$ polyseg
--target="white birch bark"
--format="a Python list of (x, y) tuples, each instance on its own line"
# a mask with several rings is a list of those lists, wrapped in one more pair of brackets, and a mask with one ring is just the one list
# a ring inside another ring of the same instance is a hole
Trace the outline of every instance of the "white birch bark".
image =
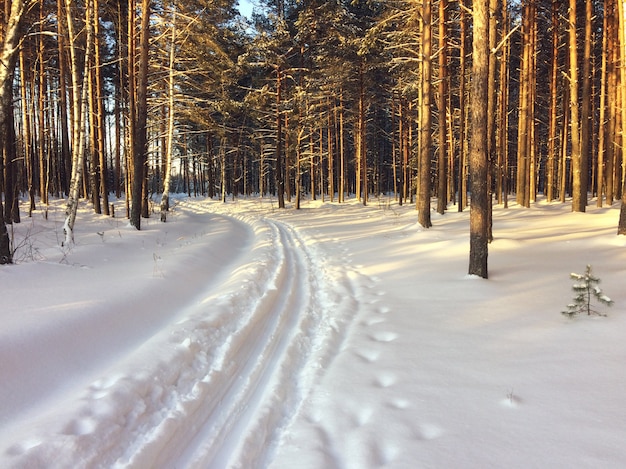
[[(10, 107), (12, 104), (12, 84), (17, 54), (21, 38), (20, 31), (23, 21), (25, 11), (34, 3), (31, 1), (26, 2), (23, 0), (12, 0), (11, 6), (0, 53), (0, 142), (6, 142), (6, 125)], [(12, 263), (10, 241), (9, 236), (4, 219), (4, 213), (1, 199), (0, 202), (0, 264)]]
[(160, 206), (161, 213), (160, 218), (162, 222), (166, 222), (167, 218), (167, 212), (169, 209), (169, 189), (171, 178), (171, 166), (173, 147), (174, 132), (175, 112), (175, 102), (174, 95), (175, 91), (174, 80), (175, 76), (174, 72), (175, 58), (176, 28), (176, 14), (175, 5), (172, 6), (171, 42), (169, 56), (168, 107), (168, 117), (167, 140), (165, 154), (165, 159), (163, 183), (163, 191)]
[(65, 236), (63, 245), (68, 245), (73, 242), (73, 232), (77, 211), (80, 187), (82, 178), (82, 170), (84, 162), (86, 127), (85, 117), (87, 110), (87, 87), (85, 81), (89, 79), (88, 67), (91, 59), (93, 36), (92, 19), (91, 21), (93, 5), (91, 1), (87, 1), (85, 14), (86, 40), (87, 46), (84, 59), (83, 80), (81, 85), (76, 50), (72, 5), (74, 0), (65, 0), (65, 7), (67, 19), (70, 50), (72, 84), (73, 88), (72, 143), (72, 168), (69, 194), (65, 213), (66, 217), (63, 227)]

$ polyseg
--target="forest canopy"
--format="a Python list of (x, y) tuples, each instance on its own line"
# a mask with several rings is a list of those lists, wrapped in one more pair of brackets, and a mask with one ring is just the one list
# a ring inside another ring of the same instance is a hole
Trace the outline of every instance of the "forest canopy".
[[(49, 197), (68, 198), (66, 241), (70, 243), (77, 199), (89, 199), (96, 213), (110, 214), (110, 195), (125, 201), (126, 214), (138, 230), (142, 219), (157, 210), (166, 222), (170, 191), (221, 198), (255, 194), (276, 196), (281, 207), (291, 200), (297, 209), (303, 196), (341, 202), (350, 193), (367, 205), (369, 197), (390, 193), (400, 204), (415, 203), (421, 225), (430, 226), (431, 200), (440, 214), (452, 206), (464, 211), (471, 202), (472, 188), (484, 185), (488, 203), (530, 205), (539, 197), (571, 204), (574, 211), (584, 212), (590, 202), (599, 206), (623, 203), (617, 233), (626, 234), (625, 183), (622, 129), (626, 122), (626, 40), (624, 22), (626, 3), (620, 0), (476, 0), (400, 1), (342, 0), (262, 0), (249, 18), (240, 15), (235, 0), (124, 0), (6, 0), (1, 18), (3, 39), (0, 108), (1, 159), (0, 256), (10, 263), (6, 224), (20, 223), (20, 198), (29, 200), (28, 213), (45, 209)], [(484, 148), (485, 172), (471, 179), (472, 143)], [(472, 119), (472, 105), (479, 102), (477, 80), (484, 85), (484, 119)], [(478, 47), (486, 52), (484, 77), (473, 76)], [(487, 11), (486, 25), (477, 25), (477, 11)]]

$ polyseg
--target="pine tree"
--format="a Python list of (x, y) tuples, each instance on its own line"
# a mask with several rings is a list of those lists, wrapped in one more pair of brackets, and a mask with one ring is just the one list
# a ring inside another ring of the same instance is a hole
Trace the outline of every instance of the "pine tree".
[(592, 296), (599, 302), (608, 306), (612, 305), (613, 301), (602, 292), (598, 285), (601, 280), (592, 274), (591, 266), (587, 265), (586, 270), (584, 274), (571, 273), (570, 277), (577, 282), (571, 287), (576, 294), (572, 303), (568, 304), (566, 311), (562, 311), (562, 314), (572, 317), (580, 313), (604, 315), (592, 308)]

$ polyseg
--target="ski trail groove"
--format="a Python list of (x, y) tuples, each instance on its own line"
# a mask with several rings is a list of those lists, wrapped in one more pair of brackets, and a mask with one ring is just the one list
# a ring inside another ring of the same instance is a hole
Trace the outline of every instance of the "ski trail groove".
[[(50, 454), (58, 455), (54, 468), (77, 467), (72, 455), (80, 447), (81, 467), (137, 468), (154, 467), (172, 467), (205, 469), (234, 467), (263, 468), (270, 465), (281, 439), (315, 385), (342, 348), (349, 327), (359, 303), (348, 272), (325, 257), (323, 248), (286, 223), (254, 214), (228, 216), (239, 221), (238, 230), (245, 225), (250, 241), (237, 251), (230, 275), (209, 286), (195, 302), (182, 305), (174, 320), (163, 327), (78, 394), (76, 411), (69, 415), (50, 415), (51, 430), (34, 439), (32, 444), (12, 447), (16, 467), (49, 468)], [(200, 204), (188, 203), (185, 209), (209, 212)]]
[(264, 467), (268, 465), (283, 432), (293, 418), (312, 386), (315, 379), (338, 351), (345, 334), (337, 321), (341, 319), (334, 308), (340, 303), (353, 306), (349, 296), (324, 280), (324, 274), (303, 238), (290, 226), (276, 220), (264, 219), (263, 223), (269, 232), (272, 243), (270, 261), (267, 265), (270, 275), (258, 289), (261, 296), (248, 306), (249, 310), (225, 344), (222, 361), (224, 366), (218, 373), (224, 376), (215, 380), (219, 386), (210, 389), (208, 397), (212, 401), (202, 412), (205, 416), (182, 454), (176, 459), (193, 468)]

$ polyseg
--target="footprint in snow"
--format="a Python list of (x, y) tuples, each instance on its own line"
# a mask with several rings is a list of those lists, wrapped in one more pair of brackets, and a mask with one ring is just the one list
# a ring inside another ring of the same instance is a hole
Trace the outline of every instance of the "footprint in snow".
[(371, 326), (377, 324), (385, 322), (385, 320), (384, 318), (376, 317), (372, 317), (374, 318), (370, 318), (363, 321), (363, 324), (367, 326)]
[(374, 381), (376, 385), (382, 388), (387, 388), (393, 385), (397, 382), (397, 376), (392, 372), (384, 371), (379, 372)]
[(371, 363), (376, 362), (378, 359), (380, 355), (380, 351), (379, 350), (371, 349), (362, 349), (355, 352), (357, 356), (358, 356), (366, 362)]
[(444, 433), (443, 429), (436, 425), (428, 423), (424, 424), (420, 424), (418, 430), (419, 434), (419, 438), (423, 440), (432, 440), (441, 437)]
[(391, 400), (389, 404), (392, 407), (396, 409), (402, 410), (407, 409), (410, 405), (410, 404), (409, 400), (401, 398), (396, 398), (392, 400)]
[(397, 333), (389, 331), (380, 331), (372, 334), (370, 336), (371, 339), (378, 342), (391, 342), (397, 339), (399, 336)]
[(355, 413), (354, 418), (356, 425), (360, 427), (366, 425), (370, 420), (374, 412), (373, 409), (365, 407), (360, 409)]

